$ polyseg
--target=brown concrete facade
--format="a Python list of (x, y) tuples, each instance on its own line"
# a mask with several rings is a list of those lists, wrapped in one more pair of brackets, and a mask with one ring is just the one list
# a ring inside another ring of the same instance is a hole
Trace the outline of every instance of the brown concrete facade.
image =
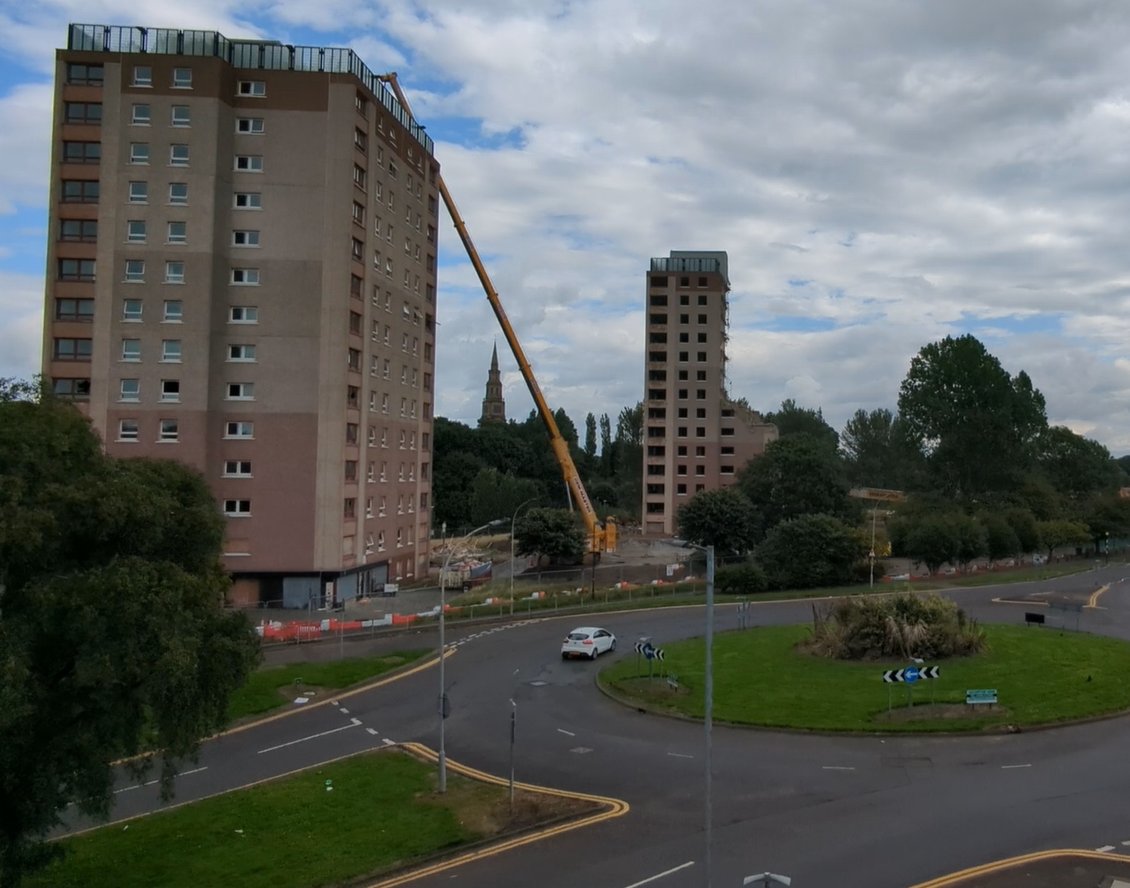
[(90, 417), (111, 455), (174, 458), (203, 472), (229, 522), (224, 556), (242, 600), (283, 598), (294, 607), (376, 591), (382, 585), (426, 576), (429, 552), (438, 192), (430, 142), (350, 51), (229, 41), (214, 33), (71, 26), (69, 48), (57, 54), (43, 371), (59, 395), (73, 398)]
[(741, 467), (778, 437), (776, 427), (764, 421), (759, 414), (727, 398), (725, 377), (729, 286), (726, 253), (717, 251), (673, 251), (668, 258), (652, 259), (646, 282), (643, 504), (643, 529), (648, 536), (676, 536), (678, 508), (699, 492), (724, 488), (734, 483)]

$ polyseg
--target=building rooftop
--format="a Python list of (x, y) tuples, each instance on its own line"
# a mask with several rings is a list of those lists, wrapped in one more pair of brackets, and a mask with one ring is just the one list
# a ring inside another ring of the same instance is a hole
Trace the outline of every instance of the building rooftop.
[(249, 39), (230, 39), (215, 31), (189, 30), (71, 23), (68, 28), (67, 50), (114, 53), (141, 53), (219, 58), (236, 68), (352, 74), (365, 85), (408, 131), (430, 156), (433, 152), (433, 141), (398, 102), (393, 94), (351, 49), (288, 45), (279, 42)]

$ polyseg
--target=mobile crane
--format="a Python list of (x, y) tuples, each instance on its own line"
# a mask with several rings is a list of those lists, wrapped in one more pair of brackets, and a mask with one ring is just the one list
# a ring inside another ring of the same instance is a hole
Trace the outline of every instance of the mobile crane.
[[(454, 226), (460, 238), (508, 343), (547, 431), (554, 454), (562, 471), (571, 503), (575, 503), (586, 527), (587, 545), (595, 557), (597, 553), (616, 551), (618, 534), (616, 522), (610, 517), (603, 523), (599, 520), (570, 454), (567, 441), (563, 438), (503, 307), (499, 297), (474, 245), (465, 224), (441, 175), (437, 173), (436, 184)], [(399, 84), (396, 72), (390, 72), (377, 78), (387, 84), (406, 113), (413, 116), (410, 106)]]

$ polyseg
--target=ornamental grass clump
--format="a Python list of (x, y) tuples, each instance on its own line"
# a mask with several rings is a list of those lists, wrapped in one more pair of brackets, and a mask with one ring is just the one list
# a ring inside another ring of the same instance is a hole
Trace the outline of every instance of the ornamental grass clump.
[(855, 660), (910, 659), (937, 659), (975, 654), (985, 647), (984, 631), (954, 603), (935, 594), (920, 596), (903, 593), (891, 596), (843, 598), (821, 606), (813, 605), (813, 635), (804, 645), (814, 655), (835, 659)]

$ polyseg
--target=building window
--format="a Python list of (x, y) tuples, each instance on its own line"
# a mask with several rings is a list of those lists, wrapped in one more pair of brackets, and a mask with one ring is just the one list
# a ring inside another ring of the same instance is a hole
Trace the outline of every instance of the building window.
[(356, 498), (349, 497), (344, 499), (343, 506), (343, 517), (347, 519), (352, 519), (356, 517)]
[(182, 244), (187, 242), (187, 226), (186, 222), (180, 221), (168, 222), (167, 229), (167, 243), (172, 244)]
[(225, 460), (223, 473), (224, 477), (250, 477), (252, 474), (252, 463), (248, 460)]
[(62, 281), (79, 281), (92, 282), (95, 278), (95, 259), (60, 259), (58, 263), (58, 278)]
[(244, 247), (258, 247), (260, 244), (260, 232), (257, 230), (235, 230), (232, 234), (232, 242), (233, 246)]
[(224, 514), (229, 517), (249, 517), (251, 513), (251, 501), (246, 499), (224, 499)]
[(149, 147), (148, 143), (131, 143), (130, 148), (130, 157), (129, 162), (132, 164), (148, 164), (150, 156)]
[(701, 362), (705, 362), (707, 359), (707, 355), (705, 351), (701, 351), (696, 353), (696, 361)]
[(258, 311), (257, 307), (251, 306), (234, 306), (229, 309), (229, 323), (236, 324), (255, 324), (258, 320)]
[(66, 203), (97, 203), (99, 199), (100, 183), (96, 180), (63, 180), (62, 201)]
[(365, 169), (359, 165), (355, 164), (353, 168), (353, 181), (356, 186), (362, 189), (366, 188), (367, 178), (367, 174)]
[(165, 300), (163, 304), (163, 323), (181, 323), (183, 320), (183, 304), (182, 300)]
[(61, 219), (60, 224), (60, 231), (59, 240), (66, 242), (80, 242), (93, 243), (97, 241), (97, 220)]
[(225, 438), (230, 439), (250, 439), (254, 437), (254, 423), (250, 421), (228, 421), (225, 426)]
[(364, 260), (364, 243), (360, 240), (356, 238), (351, 238), (351, 255), (354, 260), (360, 262)]
[(162, 352), (161, 361), (171, 363), (180, 363), (182, 356), (182, 342), (178, 340), (167, 339), (162, 341)]
[(231, 275), (231, 283), (237, 285), (252, 286), (259, 285), (260, 281), (260, 273), (258, 268), (233, 268)]
[(176, 442), (179, 438), (179, 422), (175, 419), (161, 419), (159, 425), (159, 442)]
[(171, 109), (171, 125), (174, 127), (189, 127), (191, 124), (191, 116), (190, 107), (186, 105), (174, 105)]
[(192, 88), (192, 69), (185, 67), (176, 67), (173, 69), (172, 86), (179, 89), (188, 89)]
[(262, 172), (263, 168), (263, 157), (260, 155), (237, 155), (235, 158), (235, 171)]
[(262, 209), (261, 193), (255, 192), (236, 192), (234, 196), (234, 207), (238, 209)]
[(185, 167), (189, 165), (189, 146), (186, 144), (170, 144), (169, 165), (174, 166)]
[(265, 130), (263, 118), (248, 118), (243, 117), (237, 118), (236, 125), (236, 132), (242, 134), (263, 134)]
[(144, 282), (145, 264), (143, 260), (129, 259), (125, 261), (125, 282)]
[(347, 365), (350, 370), (359, 372), (361, 369), (361, 351), (357, 349), (349, 348), (347, 352)]
[(141, 339), (122, 339), (122, 360), (131, 360), (131, 362), (136, 362), (141, 359)]
[(180, 381), (175, 379), (161, 379), (160, 401), (165, 402), (180, 402)]
[(127, 242), (132, 243), (144, 243), (146, 240), (146, 223), (142, 220), (127, 220)]
[(255, 345), (247, 344), (230, 344), (228, 348), (227, 360), (230, 362), (255, 362)]
[(68, 124), (100, 124), (102, 119), (102, 107), (101, 103), (64, 102), (64, 122)]
[(100, 64), (68, 63), (66, 69), (66, 83), (73, 85), (85, 85), (102, 87), (104, 83), (104, 67)]
[(364, 130), (355, 127), (354, 138), (354, 144), (357, 149), (363, 152), (367, 152), (367, 143), (368, 137)]
[(131, 299), (124, 299), (122, 305), (122, 320), (125, 322), (139, 322), (142, 320), (143, 308), (143, 303), (141, 299)]
[(54, 360), (69, 361), (89, 361), (92, 353), (92, 340), (88, 338), (56, 338), (54, 342), (53, 355)]
[(92, 164), (101, 163), (101, 143), (86, 141), (63, 141), (63, 163)]
[(137, 441), (139, 438), (139, 427), (137, 419), (123, 419), (119, 421), (117, 441)]
[(252, 81), (242, 80), (238, 82), (237, 93), (240, 96), (257, 97), (264, 97), (266, 94), (266, 85), (264, 81)]
[(177, 205), (184, 205), (188, 204), (188, 187), (187, 183), (174, 183), (169, 184), (169, 195), (168, 200), (170, 204)]
[(152, 86), (152, 68), (149, 66), (134, 66), (132, 74), (131, 85), (137, 87), (148, 87)]
[(226, 400), (254, 400), (254, 383), (243, 382), (245, 383), (228, 383), (226, 386)]
[(94, 310), (94, 300), (89, 298), (63, 298), (55, 300), (55, 320), (89, 322), (93, 320)]
[(129, 181), (128, 202), (136, 204), (144, 204), (148, 202), (148, 187), (147, 182), (143, 181)]
[(352, 218), (355, 223), (364, 226), (365, 222), (365, 207), (361, 204), (355, 201), (352, 204)]
[(167, 261), (165, 264), (165, 282), (172, 284), (183, 284), (185, 279), (185, 263), (182, 261)]
[(120, 382), (120, 388), (119, 401), (124, 402), (136, 402), (140, 400), (140, 383), (139, 379), (133, 378), (123, 378)]
[(359, 428), (357, 423), (346, 423), (346, 444), (356, 445), (358, 442), (358, 434)]
[(55, 378), (52, 383), (52, 393), (58, 397), (82, 400), (90, 397), (90, 378)]
[(147, 126), (151, 124), (151, 109), (149, 104), (132, 104), (131, 125), (142, 125)]

